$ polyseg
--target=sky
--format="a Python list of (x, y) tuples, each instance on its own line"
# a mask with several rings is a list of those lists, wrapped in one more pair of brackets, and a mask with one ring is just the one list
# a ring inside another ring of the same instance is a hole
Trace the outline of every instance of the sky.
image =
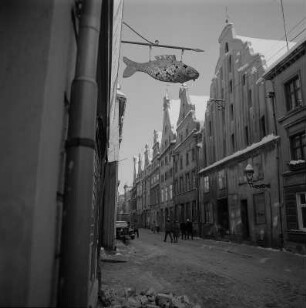
[[(219, 55), (219, 48), (218, 39), (225, 25), (226, 16), (233, 25), (237, 35), (258, 38), (278, 40), (285, 40), (284, 24), (283, 20), (280, 0), (124, 0), (123, 21), (148, 40), (153, 41), (158, 40), (160, 44), (203, 49), (205, 52), (199, 53), (185, 50), (182, 61), (198, 70), (200, 77), (195, 81), (188, 82), (189, 94), (197, 96), (209, 96), (210, 84), (215, 72), (215, 68)], [(144, 73), (138, 72), (128, 78), (121, 77), (126, 66), (121, 59), (124, 56), (138, 63), (149, 62), (149, 48), (145, 46), (126, 44), (121, 44), (121, 50), (118, 79), (121, 87), (120, 91), (126, 95), (127, 102), (123, 127), (123, 138), (120, 149), (119, 168), (118, 175), (120, 183), (119, 191), (122, 192), (124, 185), (132, 186), (133, 177), (133, 157), (143, 153), (146, 143), (152, 148), (153, 140), (153, 130), (162, 130), (163, 108), (163, 98), (167, 90), (171, 99), (178, 99), (180, 84), (174, 84), (158, 81)], [(284, 14), (288, 40), (293, 38), (306, 27), (306, 0), (283, 0)], [(158, 55), (176, 55), (178, 60), (181, 56), (181, 50), (158, 48), (152, 48), (151, 59)], [(123, 23), (122, 28), (122, 40), (145, 42)]]

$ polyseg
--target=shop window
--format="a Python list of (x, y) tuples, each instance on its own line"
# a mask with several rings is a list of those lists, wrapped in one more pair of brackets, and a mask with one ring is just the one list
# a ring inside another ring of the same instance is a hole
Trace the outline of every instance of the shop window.
[(305, 160), (306, 158), (306, 134), (304, 131), (300, 133), (292, 136), (290, 138), (290, 142), (291, 154), (292, 160)]
[(254, 206), (255, 214), (255, 223), (258, 224), (265, 224), (266, 222), (265, 203), (265, 198), (264, 193), (259, 193), (261, 194), (257, 194), (253, 195)]
[(306, 192), (304, 192), (296, 194), (297, 206), (298, 221), (298, 225), (300, 230), (306, 231)]
[(294, 109), (302, 105), (302, 93), (300, 80), (299, 75), (296, 75), (295, 77), (290, 80), (286, 83), (285, 84), (285, 89), (286, 99), (287, 111), (293, 110)]

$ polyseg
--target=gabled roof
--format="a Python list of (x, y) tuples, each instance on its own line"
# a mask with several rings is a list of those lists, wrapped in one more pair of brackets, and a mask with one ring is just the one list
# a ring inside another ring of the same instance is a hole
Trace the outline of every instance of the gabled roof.
[(178, 99), (176, 100), (170, 100), (169, 117), (171, 128), (172, 132), (175, 133), (176, 131), (176, 126), (179, 115), (180, 109), (180, 100)]
[[(278, 60), (281, 56), (287, 52), (287, 46), (286, 41), (281, 40), (277, 40), (263, 39), (247, 37), (238, 35), (235, 35), (234, 38), (239, 39), (243, 42), (249, 44), (255, 54), (257, 53), (263, 56), (267, 67), (271, 65), (274, 62)], [(289, 46), (290, 48), (294, 46), (296, 42), (289, 42)]]

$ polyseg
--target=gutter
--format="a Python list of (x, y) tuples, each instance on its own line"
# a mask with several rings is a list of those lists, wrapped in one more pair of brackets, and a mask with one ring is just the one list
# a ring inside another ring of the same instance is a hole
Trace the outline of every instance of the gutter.
[(71, 91), (71, 102), (68, 133), (68, 139), (66, 143), (66, 177), (63, 216), (63, 222), (60, 269), (59, 294), (59, 307), (88, 307), (89, 289), (88, 284), (89, 280), (90, 252), (89, 254), (90, 240), (91, 211), (93, 184), (93, 167), (95, 147), (97, 100), (97, 83), (96, 79), (102, 0), (84, 0), (83, 4), (79, 30), (76, 69)]

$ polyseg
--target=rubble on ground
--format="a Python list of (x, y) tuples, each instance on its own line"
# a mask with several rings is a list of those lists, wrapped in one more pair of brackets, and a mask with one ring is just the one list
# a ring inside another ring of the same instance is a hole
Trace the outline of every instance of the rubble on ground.
[(141, 291), (138, 295), (135, 288), (126, 288), (122, 290), (117, 291), (114, 289), (106, 287), (102, 287), (99, 297), (100, 303), (99, 307), (120, 308), (161, 308), (202, 308), (197, 304), (192, 304), (188, 297), (186, 295), (182, 295), (178, 296), (172, 293), (164, 292), (166, 293), (157, 292), (152, 288)]

